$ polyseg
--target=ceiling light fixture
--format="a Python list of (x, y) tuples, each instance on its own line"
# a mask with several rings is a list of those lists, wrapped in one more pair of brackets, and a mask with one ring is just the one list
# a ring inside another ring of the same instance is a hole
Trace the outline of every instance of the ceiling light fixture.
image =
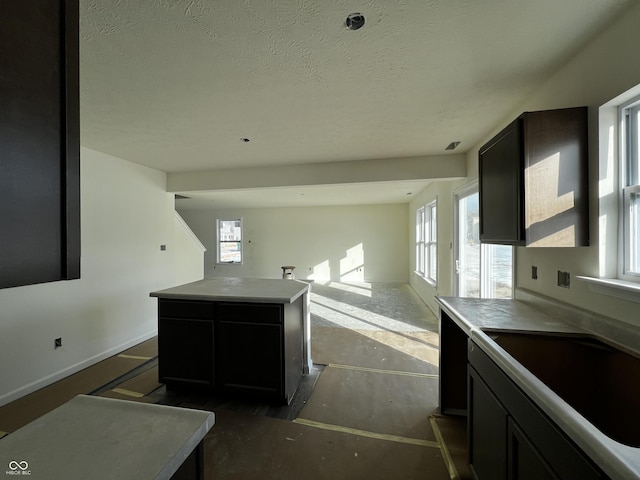
[(455, 142), (451, 142), (445, 149), (446, 150), (453, 150), (458, 147), (458, 145), (462, 142), (458, 141), (453, 141)]
[(365, 21), (365, 17), (360, 13), (353, 13), (347, 16), (345, 23), (346, 27), (351, 30), (358, 30), (364, 25)]

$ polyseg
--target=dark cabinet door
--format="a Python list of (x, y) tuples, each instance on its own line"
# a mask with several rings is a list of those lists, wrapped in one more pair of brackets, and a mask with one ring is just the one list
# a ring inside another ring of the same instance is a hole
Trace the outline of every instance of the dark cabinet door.
[(196, 319), (164, 318), (160, 317), (158, 323), (158, 339), (159, 381), (171, 387), (176, 384), (199, 386), (214, 388), (214, 366), (213, 353), (214, 335), (213, 322), (209, 320)]
[(274, 398), (279, 398), (283, 397), (284, 378), (282, 331), (282, 325), (247, 321), (217, 320), (216, 325), (216, 335), (217, 341), (215, 345), (216, 357), (216, 387), (222, 391), (234, 392), (247, 391), (264, 396)]
[(524, 113), (479, 149), (480, 240), (485, 243), (516, 245), (525, 245), (529, 247), (571, 247), (588, 245), (588, 128), (587, 107), (577, 107)]
[(0, 190), (4, 194), (0, 206), (0, 288), (76, 278), (80, 277), (80, 220), (78, 46), (78, 0), (19, 1), (8, 0), (0, 2), (0, 165)]
[(474, 369), (469, 367), (469, 422), (468, 426), (469, 442), (469, 458), (470, 468), (476, 480), (505, 480), (507, 476), (507, 425), (508, 413)]
[(488, 243), (496, 243), (517, 244), (524, 240), (523, 208), (522, 195), (523, 186), (522, 165), (522, 129), (521, 122), (519, 118), (502, 131), (494, 140), (483, 147), (479, 153), (479, 194), (480, 216), (480, 241)]
[(552, 471), (547, 463), (514, 421), (510, 418), (508, 424), (508, 478), (515, 480), (558, 480), (558, 478)]

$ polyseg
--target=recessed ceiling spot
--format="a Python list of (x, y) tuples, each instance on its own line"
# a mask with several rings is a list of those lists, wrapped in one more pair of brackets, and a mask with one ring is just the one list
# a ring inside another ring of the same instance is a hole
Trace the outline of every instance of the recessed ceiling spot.
[(455, 142), (452, 142), (447, 146), (445, 150), (453, 150), (458, 147), (458, 145), (462, 142), (458, 141), (453, 141)]
[(353, 13), (349, 15), (346, 20), (345, 23), (348, 29), (353, 30), (358, 30), (364, 25), (365, 21), (365, 17), (360, 13)]

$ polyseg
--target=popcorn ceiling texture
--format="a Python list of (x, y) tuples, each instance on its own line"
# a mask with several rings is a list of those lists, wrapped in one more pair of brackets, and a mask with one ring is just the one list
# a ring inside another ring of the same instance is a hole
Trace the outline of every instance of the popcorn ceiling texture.
[[(87, 147), (169, 172), (442, 154), (452, 140), (462, 141), (461, 149), (469, 148), (512, 114), (527, 93), (631, 1), (627, 0), (509, 0), (411, 0), (315, 0), (81, 0), (81, 102), (82, 144)], [(363, 12), (367, 23), (359, 31), (350, 31), (343, 25), (348, 13)], [(241, 137), (251, 138), (249, 143), (240, 142)]]

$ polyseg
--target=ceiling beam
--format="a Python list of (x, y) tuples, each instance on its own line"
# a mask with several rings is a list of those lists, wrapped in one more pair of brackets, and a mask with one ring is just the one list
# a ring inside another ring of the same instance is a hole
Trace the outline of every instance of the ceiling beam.
[(169, 173), (167, 177), (167, 192), (182, 192), (211, 191), (294, 186), (331, 185), (393, 181), (451, 179), (466, 177), (466, 156), (462, 154), (445, 155), (333, 162), (230, 169), (221, 169), (193, 172)]

